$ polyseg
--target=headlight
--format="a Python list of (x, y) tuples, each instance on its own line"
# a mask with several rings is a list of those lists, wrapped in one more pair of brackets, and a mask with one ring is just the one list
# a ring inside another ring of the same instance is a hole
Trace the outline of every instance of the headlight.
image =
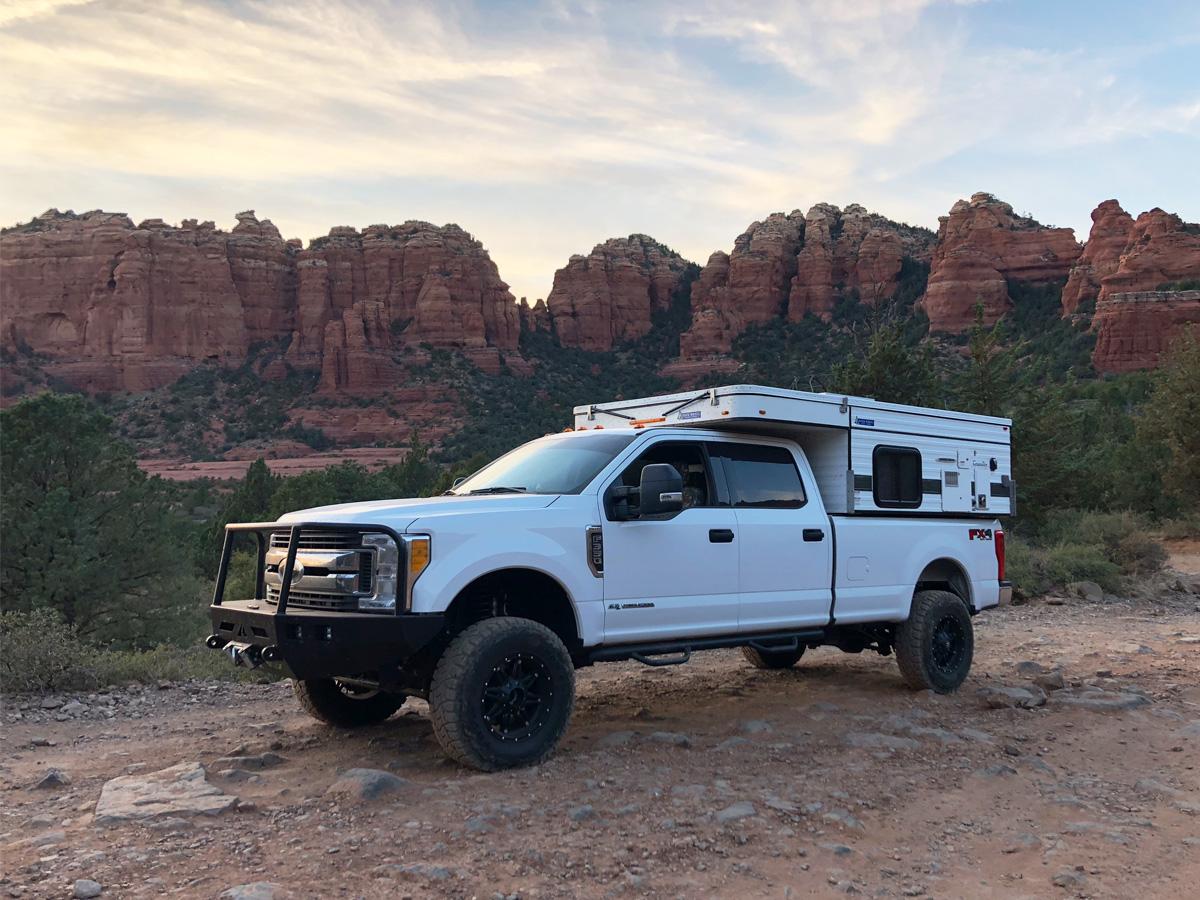
[[(378, 533), (363, 534), (363, 546), (374, 549), (374, 563), (372, 589), (372, 595), (359, 598), (359, 609), (366, 611), (382, 611), (397, 609), (397, 593), (401, 580), (399, 548), (389, 535)], [(431, 538), (426, 535), (407, 535), (402, 538), (405, 544), (407, 564), (407, 577), (403, 579), (404, 595), (401, 599), (401, 610), (407, 609), (410, 605), (412, 586), (420, 575), (427, 567), (431, 558)]]

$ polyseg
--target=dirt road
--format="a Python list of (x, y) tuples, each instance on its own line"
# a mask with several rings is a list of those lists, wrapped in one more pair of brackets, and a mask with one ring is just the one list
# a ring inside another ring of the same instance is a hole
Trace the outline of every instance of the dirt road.
[[(383, 725), (352, 733), (331, 731), (301, 716), (286, 685), (194, 684), (74, 697), (79, 705), (6, 711), (0, 779), (4, 795), (0, 835), (4, 868), (0, 891), (23, 897), (71, 897), (79, 878), (99, 883), (105, 897), (216, 897), (241, 884), (234, 897), (787, 897), (843, 895), (962, 897), (1185, 897), (1200, 883), (1200, 597), (1169, 604), (1035, 605), (992, 611), (978, 617), (976, 668), (963, 690), (950, 698), (908, 692), (890, 659), (825, 650), (809, 653), (792, 672), (754, 671), (734, 651), (699, 655), (688, 666), (656, 670), (627, 663), (580, 671), (577, 708), (563, 750), (538, 769), (484, 776), (444, 762), (420, 701)], [(219, 814), (100, 825), (92, 817), (106, 781), (194, 761), (205, 764), (209, 783), (238, 802)], [(350, 767), (381, 770), (402, 778), (375, 800), (326, 791)], [(1068, 686), (1031, 710), (1042, 694), (983, 697), (980, 689), (1055, 684), (1058, 665)], [(33, 787), (55, 768), (70, 782)], [(255, 763), (216, 760), (265, 753)]]

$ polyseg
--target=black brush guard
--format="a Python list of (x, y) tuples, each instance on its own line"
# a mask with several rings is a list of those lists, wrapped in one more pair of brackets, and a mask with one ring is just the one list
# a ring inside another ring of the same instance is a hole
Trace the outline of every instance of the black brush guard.
[[(284, 664), (294, 677), (302, 679), (364, 676), (384, 682), (410, 657), (433, 641), (445, 625), (443, 614), (414, 614), (401, 608), (407, 572), (406, 546), (400, 534), (383, 525), (316, 522), (290, 523), (233, 523), (227, 525), (210, 614), (213, 630), (205, 646), (226, 651), (234, 663), (253, 668), (265, 662)], [(399, 549), (396, 610), (380, 613), (289, 608), (288, 602), (301, 535), (311, 532), (386, 533)], [(257, 540), (256, 585), (255, 598), (226, 601), (224, 595), (236, 535), (245, 533), (254, 534)], [(277, 602), (272, 605), (265, 598), (264, 567), (271, 532), (289, 531), (289, 540)]]

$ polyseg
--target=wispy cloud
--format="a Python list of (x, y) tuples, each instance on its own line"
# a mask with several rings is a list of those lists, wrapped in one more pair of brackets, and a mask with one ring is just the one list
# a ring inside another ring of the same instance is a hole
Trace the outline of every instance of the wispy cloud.
[[(174, 216), (209, 214), (187, 203), (213, 203), (226, 187), (231, 208), (249, 201), (291, 233), (309, 237), (346, 215), (354, 225), (417, 216), (456, 220), (481, 235), (518, 293), (544, 295), (554, 267), (614, 231), (648, 230), (696, 258), (727, 244), (747, 222), (775, 209), (858, 199), (895, 216), (930, 223), (962, 189), (959, 174), (939, 186), (936, 172), (958, 171), (972, 153), (981, 161), (969, 188), (993, 187), (992, 173), (1010, 170), (1015, 157), (1063, 166), (1070, 154), (1133, 137), (1196, 142), (1200, 91), (1194, 83), (1151, 97), (1112, 47), (1033, 49), (990, 41), (972, 17), (992, 10), (943, 0), (864, 0), (860, 2), (692, 2), (504, 4), (323, 2), (182, 2), (178, 0), (29, 0), (0, 4), (0, 111), (7, 132), (0, 160), (0, 216), (13, 221), (51, 205), (113, 204), (118, 189), (152, 206), (135, 214)], [(1033, 208), (1037, 196), (1012, 200)]]

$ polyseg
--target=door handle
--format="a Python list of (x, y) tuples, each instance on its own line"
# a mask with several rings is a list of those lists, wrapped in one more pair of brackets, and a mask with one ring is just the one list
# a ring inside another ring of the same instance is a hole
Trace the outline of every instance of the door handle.
[(713, 543), (731, 543), (734, 539), (734, 532), (730, 529), (710, 529), (709, 534), (709, 540)]
[(819, 528), (805, 528), (803, 531), (803, 540), (806, 542), (818, 542), (823, 540), (824, 536), (823, 530)]

